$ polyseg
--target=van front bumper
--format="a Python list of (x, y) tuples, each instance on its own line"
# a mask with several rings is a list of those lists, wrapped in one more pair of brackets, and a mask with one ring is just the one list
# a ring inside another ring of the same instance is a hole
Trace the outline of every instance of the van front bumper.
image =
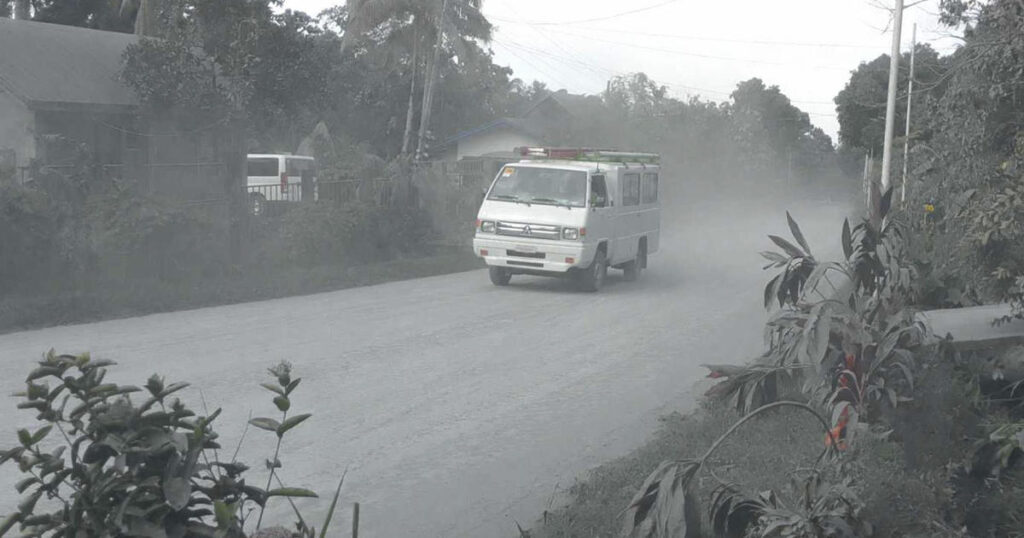
[(512, 238), (489, 234), (477, 234), (473, 240), (474, 253), (485, 261), (488, 266), (501, 267), (506, 268), (514, 272), (564, 274), (574, 268), (587, 267), (593, 259), (595, 246), (573, 241), (532, 240), (521, 238)]

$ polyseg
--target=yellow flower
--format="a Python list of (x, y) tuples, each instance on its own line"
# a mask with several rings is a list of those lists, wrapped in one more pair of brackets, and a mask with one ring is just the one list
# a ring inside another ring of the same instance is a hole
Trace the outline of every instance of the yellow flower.
[(931, 213), (935, 211), (935, 208), (933, 204), (925, 204), (924, 208), (927, 213)]

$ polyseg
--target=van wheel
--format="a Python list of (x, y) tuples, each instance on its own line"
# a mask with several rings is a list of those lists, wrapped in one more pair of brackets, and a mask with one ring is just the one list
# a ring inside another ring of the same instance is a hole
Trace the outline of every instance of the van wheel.
[(510, 283), (511, 277), (511, 272), (507, 269), (491, 266), (493, 267), (489, 267), (489, 276), (492, 283), (497, 286), (506, 286)]
[(635, 258), (623, 266), (624, 278), (626, 281), (633, 282), (637, 281), (645, 264), (644, 261), (645, 254), (642, 245), (639, 245), (637, 251)]
[(253, 216), (260, 217), (266, 215), (267, 205), (267, 200), (262, 194), (256, 193), (252, 193), (249, 198), (250, 206), (250, 211)]
[(579, 276), (579, 286), (581, 290), (591, 292), (596, 292), (603, 286), (607, 272), (607, 259), (604, 251), (600, 250), (595, 255), (595, 257), (591, 265), (582, 271)]

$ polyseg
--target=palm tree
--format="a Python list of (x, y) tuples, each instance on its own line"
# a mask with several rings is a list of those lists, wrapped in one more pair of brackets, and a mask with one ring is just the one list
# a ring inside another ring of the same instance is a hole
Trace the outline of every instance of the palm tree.
[(465, 55), (469, 49), (467, 42), (473, 40), (490, 41), (492, 27), (481, 12), (482, 0), (440, 0), (440, 7), (434, 23), (435, 41), (432, 59), (427, 68), (416, 152), (416, 159), (421, 161), (426, 155), (426, 146), (436, 88), (441, 69), (441, 52), (446, 44), (450, 45), (453, 53), (457, 56)]
[(422, 73), (424, 83), (416, 151), (417, 159), (424, 156), (437, 83), (441, 69), (442, 53), (447, 45), (455, 56), (467, 50), (466, 41), (475, 39), (489, 41), (492, 27), (479, 10), (483, 0), (436, 0), (438, 6), (431, 14), (430, 4), (421, 0), (348, 0), (345, 6), (346, 16), (341, 46), (343, 55), (362, 34), (386, 24), (392, 24), (387, 40), (392, 45), (411, 49), (410, 76), (410, 93), (403, 138), (402, 153), (407, 155), (412, 148), (412, 133), (415, 116), (416, 79), (420, 72), (420, 51), (432, 45), (433, 54), (424, 54), (425, 64)]
[(134, 33), (140, 36), (155, 37), (160, 34), (160, 12), (161, 8), (165, 7), (160, 0), (121, 0), (120, 9), (122, 16), (134, 8), (136, 9), (134, 25)]

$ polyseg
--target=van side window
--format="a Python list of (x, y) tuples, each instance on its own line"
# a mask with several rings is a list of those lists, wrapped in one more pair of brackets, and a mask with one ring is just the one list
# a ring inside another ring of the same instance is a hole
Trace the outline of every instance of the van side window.
[(593, 175), (591, 178), (591, 207), (607, 207), (609, 202), (605, 179), (605, 175)]
[(622, 202), (624, 206), (637, 206), (640, 202), (640, 174), (624, 174), (622, 182), (622, 187), (623, 191), (622, 196)]
[(657, 173), (646, 173), (643, 175), (642, 194), (642, 203), (647, 204), (656, 203), (658, 200), (658, 183), (659, 177)]
[(250, 177), (278, 177), (278, 160), (274, 158), (249, 158), (247, 166), (248, 171), (247, 174)]

